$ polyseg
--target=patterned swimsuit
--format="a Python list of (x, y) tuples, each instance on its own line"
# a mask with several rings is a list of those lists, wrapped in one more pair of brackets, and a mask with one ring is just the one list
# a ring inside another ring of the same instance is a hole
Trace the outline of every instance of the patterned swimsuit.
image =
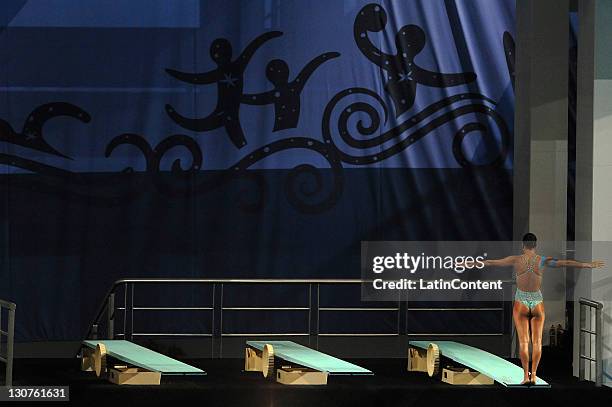
[[(543, 301), (542, 294), (540, 290), (536, 291), (523, 291), (517, 288), (515, 296), (515, 301), (519, 301), (529, 308), (531, 310), (536, 306)], [(524, 273), (535, 273), (534, 268), (537, 257), (536, 255), (531, 259), (526, 259), (526, 266), (527, 271)], [(542, 257), (542, 264), (545, 260)]]

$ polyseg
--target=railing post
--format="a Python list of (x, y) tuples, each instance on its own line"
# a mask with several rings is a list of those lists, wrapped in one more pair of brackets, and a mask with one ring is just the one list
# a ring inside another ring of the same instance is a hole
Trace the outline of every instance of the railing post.
[(401, 319), (402, 305), (401, 292), (398, 293), (397, 313), (397, 335), (400, 336), (401, 334)]
[(127, 324), (128, 296), (127, 291), (128, 293), (128, 284), (124, 282), (123, 287), (124, 296), (123, 309), (123, 334), (122, 338), (127, 341)]
[[(586, 350), (585, 341), (585, 333), (581, 330), (586, 329), (586, 306), (579, 302), (579, 314), (580, 312), (579, 321), (579, 355), (584, 355)], [(585, 367), (586, 363), (584, 358), (579, 357), (579, 380), (585, 380)]]
[(134, 288), (135, 284), (133, 282), (131, 285), (131, 291), (130, 295), (131, 299), (130, 304), (130, 313), (131, 317), (130, 328), (130, 340), (133, 340), (134, 324)]
[(212, 283), (212, 300), (211, 309), (212, 307), (211, 316), (211, 358), (214, 359), (215, 355), (215, 338), (216, 328), (215, 324), (216, 320), (215, 318), (216, 308), (216, 283)]
[(320, 323), (320, 285), (321, 284), (317, 283), (316, 294), (316, 348), (318, 349), (319, 345)]
[(308, 286), (308, 326), (309, 342), (310, 344), (310, 339), (312, 332), (312, 283), (309, 283)]
[(107, 306), (107, 331), (108, 329), (107, 335), (108, 339), (114, 339), (114, 329), (115, 307), (115, 293), (111, 293), (109, 296)]
[(602, 307), (598, 306), (596, 309), (596, 373), (596, 386), (598, 387), (602, 386), (603, 380), (603, 341), (602, 318)]
[(15, 305), (9, 309), (8, 320), (8, 331), (7, 354), (7, 358), (6, 381), (6, 386), (12, 386), (13, 363), (14, 341), (14, 335), (15, 313)]
[[(602, 318), (603, 310), (603, 303), (583, 298), (579, 298), (580, 313), (579, 350), (579, 379), (584, 381), (586, 374), (586, 365), (588, 362), (589, 368), (589, 380), (594, 381), (596, 386), (599, 387), (603, 385), (603, 322)], [(586, 352), (586, 340), (585, 340), (587, 333), (589, 336), (589, 351), (587, 356)], [(593, 360), (592, 337), (595, 336), (595, 354)], [(586, 308), (589, 307), (588, 318), (589, 323), (586, 327)], [(593, 328), (593, 310), (595, 310), (595, 328)], [(595, 376), (594, 378), (592, 372), (593, 362), (595, 365)]]
[(223, 357), (223, 320), (224, 298), (224, 285), (222, 282), (220, 285), (220, 300), (219, 313), (220, 311), (219, 318), (219, 358)]

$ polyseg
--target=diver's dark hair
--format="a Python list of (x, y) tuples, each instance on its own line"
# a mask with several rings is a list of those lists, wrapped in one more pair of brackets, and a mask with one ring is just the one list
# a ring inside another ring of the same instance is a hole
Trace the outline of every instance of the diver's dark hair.
[(531, 233), (526, 233), (523, 237), (522, 241), (523, 243), (523, 247), (527, 248), (528, 249), (532, 249), (536, 247), (537, 238), (535, 234)]

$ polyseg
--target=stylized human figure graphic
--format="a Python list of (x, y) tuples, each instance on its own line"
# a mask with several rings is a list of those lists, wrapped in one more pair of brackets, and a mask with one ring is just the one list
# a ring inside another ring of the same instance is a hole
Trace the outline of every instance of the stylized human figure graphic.
[(385, 89), (394, 102), (396, 116), (400, 116), (413, 106), (417, 88), (417, 84), (433, 87), (450, 87), (473, 82), (476, 78), (476, 74), (471, 72), (448, 74), (430, 71), (420, 67), (414, 62), (415, 57), (424, 49), (426, 42), (425, 32), (419, 27), (415, 25), (406, 25), (397, 32), (395, 38), (397, 54), (386, 54), (376, 47), (368, 37), (368, 31), (373, 32), (383, 31), (387, 23), (387, 13), (379, 4), (369, 4), (362, 8), (357, 15), (354, 24), (354, 38), (361, 52), (371, 61), (387, 73)]
[[(515, 269), (517, 286), (513, 310), (513, 317), (520, 346), (520, 358), (524, 373), (524, 379), (522, 384), (534, 384), (537, 379), (537, 371), (542, 352), (542, 337), (545, 318), (545, 312), (542, 294), (540, 290), (544, 272), (549, 268), (569, 267), (580, 268), (600, 268), (606, 265), (601, 261), (595, 261), (588, 263), (580, 262), (573, 260), (558, 260), (551, 257), (540, 256), (536, 252), (536, 236), (528, 232), (523, 238), (522, 255), (516, 255), (497, 260), (484, 260), (485, 266), (511, 266)], [(530, 338), (532, 343), (531, 370), (529, 364), (530, 360), (529, 349)]]
[(242, 99), (242, 103), (256, 105), (264, 105), (273, 103), (275, 106), (275, 122), (273, 131), (277, 131), (297, 127), (299, 121), (300, 109), (300, 99), (301, 93), (310, 77), (318, 67), (328, 60), (341, 56), (336, 52), (332, 52), (322, 54), (310, 61), (296, 77), (293, 81), (289, 82), (289, 68), (286, 62), (279, 59), (275, 59), (269, 62), (266, 68), (266, 75), (268, 79), (276, 88), (260, 94), (245, 94)]
[(208, 117), (195, 119), (182, 116), (170, 105), (166, 105), (166, 111), (173, 121), (185, 128), (200, 132), (212, 130), (223, 126), (236, 147), (241, 148), (247, 144), (240, 124), (239, 109), (243, 92), (243, 74), (249, 62), (256, 50), (269, 40), (281, 36), (283, 32), (273, 31), (261, 35), (251, 42), (237, 59), (232, 61), (232, 45), (227, 39), (217, 39), (211, 44), (210, 53), (211, 57), (219, 68), (205, 73), (185, 73), (170, 69), (165, 69), (170, 75), (181, 81), (198, 85), (217, 83), (218, 98), (215, 110)]

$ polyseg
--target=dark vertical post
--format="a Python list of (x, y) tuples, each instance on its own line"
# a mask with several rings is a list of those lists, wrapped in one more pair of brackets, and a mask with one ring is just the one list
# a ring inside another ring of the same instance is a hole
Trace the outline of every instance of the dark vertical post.
[[(585, 334), (582, 329), (585, 329), (586, 315), (586, 310), (584, 305), (580, 304), (579, 306), (580, 310), (579, 336), (579, 355), (585, 355)], [(585, 359), (579, 356), (579, 379), (584, 381), (585, 377)]]
[(8, 330), (7, 353), (7, 358), (6, 381), (6, 386), (12, 386), (13, 361), (14, 343), (14, 334), (15, 312), (15, 307), (14, 305), (9, 309), (8, 320)]
[(596, 309), (596, 326), (595, 330), (596, 334), (596, 378), (595, 382), (598, 387), (602, 386), (603, 378), (603, 342), (602, 309), (602, 304), (599, 304)]
[(212, 283), (212, 300), (211, 309), (212, 307), (211, 314), (212, 312), (211, 319), (211, 358), (214, 358), (214, 353), (215, 347), (214, 349), (216, 329), (215, 325), (216, 299), (216, 283)]
[(131, 291), (130, 298), (131, 296), (130, 307), (131, 320), (130, 329), (130, 339), (133, 340), (134, 326), (134, 288), (135, 284), (136, 283), (132, 282), (131, 287)]
[(109, 296), (107, 306), (107, 336), (110, 340), (114, 339), (114, 328), (115, 306), (115, 293), (111, 293)]
[(316, 290), (316, 341), (316, 348), (317, 350), (319, 346), (319, 342), (320, 320), (320, 285), (321, 284), (317, 283)]
[(310, 337), (312, 333), (312, 324), (311, 326), (312, 320), (312, 283), (309, 283), (308, 286), (308, 326), (307, 330), (309, 337), (309, 344), (310, 342)]
[(219, 321), (220, 319), (219, 326), (219, 358), (222, 358), (223, 346), (223, 322), (224, 292), (224, 285), (222, 282), (220, 285), (220, 312)]
[(123, 339), (127, 341), (127, 319), (128, 299), (127, 293), (128, 289), (128, 284), (126, 283), (125, 282), (123, 286), (124, 290), (124, 302), (123, 309), (124, 313), (123, 320)]

